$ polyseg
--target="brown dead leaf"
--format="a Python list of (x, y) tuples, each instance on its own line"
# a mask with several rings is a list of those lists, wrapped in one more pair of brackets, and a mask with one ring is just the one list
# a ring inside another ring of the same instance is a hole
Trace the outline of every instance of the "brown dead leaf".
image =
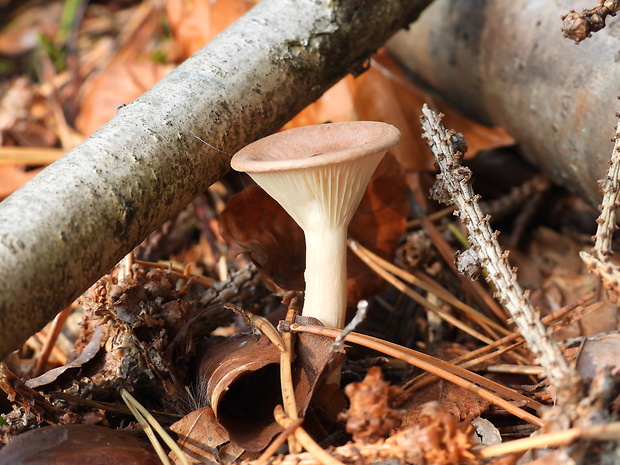
[[(527, 256), (532, 264), (537, 267), (540, 277), (540, 289), (533, 293), (533, 297), (543, 309), (543, 313), (549, 313), (559, 309), (587, 294), (598, 289), (600, 285), (598, 278), (594, 275), (586, 272), (586, 268), (579, 255), (579, 251), (585, 248), (585, 244), (569, 234), (561, 233), (545, 227), (539, 227), (534, 233)], [(564, 339), (589, 335), (617, 330), (620, 325), (618, 307), (602, 296), (603, 305), (593, 313), (586, 315), (578, 321), (558, 330), (555, 335), (559, 339)]]
[[(407, 186), (401, 168), (392, 156), (387, 154), (377, 168), (361, 201), (360, 205), (349, 226), (349, 235), (365, 247), (386, 260), (392, 261), (399, 241), (405, 231), (407, 214), (409, 206), (407, 198)], [(350, 251), (347, 256), (347, 267), (348, 271), (347, 288), (348, 294), (347, 301), (349, 306), (355, 306), (359, 300), (369, 297), (383, 290), (386, 285), (381, 278)]]
[(42, 168), (34, 170), (26, 171), (21, 168), (22, 167), (9, 165), (10, 166), (0, 166), (0, 200), (8, 196), (41, 171)]
[[(190, 413), (180, 420), (171, 425), (171, 430), (179, 436), (178, 444), (182, 451), (186, 454), (189, 465), (215, 465), (219, 463), (219, 449), (224, 445), (229, 442), (229, 437), (226, 429), (219, 424), (211, 407), (203, 407)], [(182, 463), (178, 458), (174, 457), (174, 464)]]
[(76, 120), (76, 127), (85, 137), (90, 135), (111, 118), (122, 105), (130, 103), (141, 95), (173, 70), (175, 66), (162, 64), (146, 59), (142, 61), (128, 62), (117, 61), (85, 84), (83, 90), (83, 98), (81, 108)]
[(91, 361), (97, 354), (101, 348), (102, 342), (105, 342), (106, 336), (106, 332), (103, 326), (97, 326), (90, 341), (84, 348), (80, 354), (76, 359), (65, 365), (50, 370), (40, 376), (27, 380), (26, 385), (31, 388), (36, 389), (52, 384), (56, 384), (59, 378), (64, 375), (72, 372), (76, 372), (85, 364)]
[(464, 134), (469, 147), (466, 157), (471, 157), (480, 151), (514, 144), (514, 140), (502, 128), (487, 128), (461, 115), (442, 102), (436, 102), (434, 98), (413, 84), (405, 75), (399, 67), (383, 50), (373, 56), (372, 67), (358, 78), (349, 78), (356, 110), (359, 120), (383, 121), (394, 125), (401, 131), (401, 142), (391, 151), (406, 171), (423, 170), (434, 170), (434, 158), (419, 135), (422, 131), (419, 118), (423, 103), (431, 104), (444, 114), (444, 124)]
[[(200, 401), (213, 407), (218, 424), (226, 430), (227, 435), (238, 448), (229, 448), (228, 454), (236, 454), (260, 451), (266, 447), (276, 434), (283, 430), (275, 420), (273, 413), (275, 406), (282, 403), (279, 365), (281, 352), (264, 336), (238, 335), (219, 341), (204, 352), (199, 362), (199, 378), (197, 385), (204, 386), (204, 391), (200, 393)], [(340, 357), (334, 357), (331, 351), (333, 340), (323, 336), (308, 334), (298, 334), (294, 346), (295, 359), (292, 364), (292, 376), (299, 417), (303, 417), (311, 402), (322, 411), (324, 417), (328, 417), (328, 423), (334, 424), (335, 414), (331, 416), (330, 407), (337, 406), (340, 412), (344, 402), (339, 390), (327, 399), (316, 400), (315, 395), (323, 386), (325, 380), (333, 369), (340, 366)], [(320, 324), (316, 319), (298, 318), (298, 322), (308, 322), (312, 324)]]
[[(220, 218), (221, 235), (227, 243), (231, 253), (246, 252), (268, 280), (275, 284), (275, 288), (300, 291), (304, 289), (305, 247), (303, 231), (278, 203), (256, 186), (252, 186), (232, 197)], [(386, 156), (376, 170), (358, 209), (350, 224), (349, 234), (363, 245), (384, 258), (392, 260), (398, 240), (404, 232), (407, 210), (406, 185), (399, 167), (392, 157)], [(361, 299), (375, 294), (384, 288), (385, 283), (353, 254), (349, 252), (347, 257), (348, 275), (347, 285), (348, 293), (348, 304), (353, 306)]]
[(413, 425), (417, 425), (424, 421), (425, 405), (430, 402), (438, 402), (441, 406), (442, 410), (454, 416), (454, 418), (462, 420), (477, 417), (487, 410), (490, 403), (474, 393), (447, 381), (440, 380), (415, 392), (403, 407), (408, 410), (403, 420), (403, 427), (407, 427)]
[(0, 145), (14, 145), (30, 147), (52, 147), (58, 142), (58, 138), (53, 129), (55, 122), (48, 100), (42, 93), (39, 87), (24, 77), (20, 77), (13, 80), (2, 96), (0, 103)]
[(273, 419), (273, 408), (281, 402), (279, 371), (280, 352), (264, 335), (258, 338), (254, 335), (242, 335), (227, 338), (207, 349), (199, 363), (199, 376), (198, 385), (203, 386), (205, 390), (202, 394), (207, 404), (212, 406), (217, 420), (226, 430), (231, 440), (246, 450), (257, 451), (264, 449), (281, 428)]
[(140, 440), (128, 433), (122, 431), (99, 426), (78, 424), (46, 427), (29, 431), (13, 438), (10, 443), (0, 450), (0, 463), (7, 464), (52, 465), (80, 465), (90, 463), (96, 463), (102, 465), (155, 465), (162, 464), (150, 444)]
[[(61, 22), (62, 8), (62, 3), (58, 2), (46, 2), (41, 4), (34, 3), (30, 3), (25, 7), (15, 9), (18, 11), (13, 18), (3, 18), (3, 25), (0, 31), (0, 54), (11, 56), (15, 56), (30, 52), (40, 46), (40, 41), (39, 36), (43, 36), (48, 38), (52, 38), (56, 36)], [(19, 2), (25, 5), (26, 2)], [(4, 23), (7, 20), (8, 24)]]
[(228, 245), (230, 254), (248, 253), (251, 259), (274, 289), (304, 290), (305, 246), (303, 231), (276, 201), (256, 185), (251, 185), (241, 192), (231, 197), (220, 217), (220, 234)]
[(355, 112), (351, 90), (346, 78), (341, 80), (329, 89), (316, 101), (308, 106), (285, 125), (282, 129), (287, 129), (315, 124), (320, 124), (328, 122), (344, 122), (354, 120)]
[(166, 10), (169, 24), (179, 48), (182, 60), (191, 56), (237, 19), (251, 9), (256, 2), (247, 0), (227, 0), (223, 1), (201, 0), (166, 0)]
[(586, 383), (592, 382), (596, 375), (608, 369), (612, 376), (617, 376), (620, 371), (620, 334), (610, 334), (590, 339), (585, 339), (578, 354), (576, 366), (580, 375)]

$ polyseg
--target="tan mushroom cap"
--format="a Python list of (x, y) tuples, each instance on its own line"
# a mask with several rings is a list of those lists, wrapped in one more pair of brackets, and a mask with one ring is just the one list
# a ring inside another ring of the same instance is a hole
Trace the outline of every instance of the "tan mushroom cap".
[(385, 123), (368, 121), (358, 121), (355, 122), (331, 123), (294, 128), (271, 135), (250, 144), (236, 153), (231, 162), (232, 169), (249, 173), (290, 170), (336, 164), (367, 156), (379, 152), (384, 152), (399, 141), (400, 133), (396, 127)]

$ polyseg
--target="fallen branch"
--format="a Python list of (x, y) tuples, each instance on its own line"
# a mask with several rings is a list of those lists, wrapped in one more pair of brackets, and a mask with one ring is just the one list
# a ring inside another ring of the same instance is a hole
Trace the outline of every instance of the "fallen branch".
[(341, 0), (264, 0), (185, 63), (136, 101), (120, 108), (109, 123), (0, 204), (0, 360), (38, 330), (127, 254), (150, 233), (228, 171), (230, 154), (252, 141), (273, 132), (350, 71), (361, 72), (370, 54), (395, 32), (413, 21), (431, 0), (364, 0), (353, 2)]
[(431, 193), (437, 201), (456, 205), (455, 215), (459, 216), (467, 228), (469, 234), (468, 238), (471, 248), (457, 258), (457, 268), (474, 272), (473, 268), (483, 267), (487, 272), (487, 280), (495, 286), (498, 298), (510, 313), (512, 318), (528, 345), (539, 361), (562, 403), (575, 405), (580, 399), (580, 379), (576, 371), (566, 360), (547, 329), (541, 322), (538, 312), (531, 303), (528, 295), (517, 282), (516, 275), (508, 263), (508, 253), (502, 249), (497, 240), (497, 232), (493, 232), (489, 224), (490, 216), (482, 214), (479, 204), (479, 196), (474, 194), (471, 184), (471, 171), (459, 162), (466, 149), (463, 145), (464, 141), (453, 132), (445, 129), (436, 114), (425, 105), (423, 109), (422, 126), (431, 149), (435, 156), (441, 172)]
[(620, 205), (620, 121), (616, 126), (615, 143), (606, 177), (599, 181), (599, 186), (604, 195), (599, 208), (601, 213), (597, 221), (597, 228), (594, 247), (591, 252), (581, 251), (580, 256), (590, 271), (601, 279), (610, 300), (616, 304), (620, 295), (620, 267), (609, 260), (614, 252), (612, 246), (614, 232), (618, 229), (617, 222), (617, 210)]
[(582, 10), (580, 14), (572, 10), (566, 15), (562, 16), (563, 25), (562, 30), (565, 37), (575, 41), (576, 45), (590, 36), (595, 32), (599, 31), (605, 27), (605, 21), (608, 16), (615, 16), (620, 9), (620, 0), (599, 0), (599, 4), (595, 7)]

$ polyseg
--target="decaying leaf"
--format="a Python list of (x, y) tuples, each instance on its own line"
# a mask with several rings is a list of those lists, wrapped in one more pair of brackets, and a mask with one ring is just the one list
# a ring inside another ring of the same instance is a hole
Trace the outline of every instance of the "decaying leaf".
[(192, 55), (242, 15), (251, 9), (255, 2), (248, 0), (230, 0), (222, 1), (200, 0), (166, 0), (166, 11), (169, 24), (180, 52), (180, 59), (184, 60)]
[(0, 463), (5, 464), (36, 465), (79, 465), (93, 463), (100, 465), (155, 465), (162, 464), (150, 444), (140, 440), (128, 433), (110, 428), (91, 425), (63, 425), (36, 429), (22, 434), (14, 438), (10, 443), (0, 450)]
[(56, 368), (50, 370), (38, 377), (27, 380), (26, 385), (31, 388), (35, 389), (52, 384), (56, 383), (61, 376), (68, 374), (74, 374), (85, 364), (91, 361), (97, 354), (101, 348), (102, 343), (106, 338), (106, 333), (103, 326), (96, 327), (90, 340), (76, 359), (63, 366)]
[(225, 339), (207, 349), (199, 362), (199, 385), (205, 386), (201, 396), (205, 405), (211, 405), (218, 421), (227, 431), (231, 440), (245, 449), (252, 451), (262, 450), (281, 429), (273, 419), (273, 408), (281, 402), (279, 371), (280, 352), (265, 336), (257, 337), (251, 334), (231, 337)]
[(157, 63), (146, 58), (139, 61), (119, 61), (111, 65), (98, 75), (87, 82), (84, 87), (84, 97), (79, 114), (76, 119), (76, 127), (84, 137), (89, 136), (112, 117), (118, 108), (132, 102), (173, 70), (175, 66)]
[[(282, 428), (275, 420), (273, 413), (275, 406), (282, 403), (280, 380), (280, 350), (266, 337), (249, 334), (229, 337), (214, 344), (205, 351), (199, 362), (199, 379), (196, 383), (202, 388), (198, 398), (201, 405), (210, 405), (213, 409), (216, 421), (225, 429), (230, 441), (243, 450), (251, 452), (262, 451)], [(334, 356), (331, 352), (332, 339), (312, 334), (299, 334), (294, 345), (295, 359), (292, 364), (292, 377), (299, 416), (303, 417), (317, 390), (321, 388), (331, 369)], [(328, 399), (320, 398), (315, 403), (326, 415), (330, 416), (330, 407), (337, 406), (339, 412), (343, 405), (339, 392), (331, 395)], [(333, 423), (336, 418), (332, 417), (328, 421)]]
[[(227, 431), (217, 421), (211, 407), (203, 407), (190, 413), (180, 420), (171, 425), (171, 430), (179, 436), (178, 443), (182, 451), (186, 454), (189, 465), (213, 465), (219, 463), (219, 449), (224, 445), (229, 442), (229, 437)], [(177, 465), (182, 463), (178, 458), (173, 457)]]
[(469, 146), (466, 156), (470, 158), (480, 151), (515, 144), (514, 139), (502, 128), (489, 128), (463, 116), (421, 89), (410, 81), (399, 66), (383, 51), (373, 57), (373, 66), (358, 78), (349, 78), (357, 115), (360, 120), (371, 120), (382, 121), (395, 125), (401, 132), (401, 142), (391, 151), (406, 171), (425, 170), (434, 171), (434, 159), (428, 150), (425, 143), (419, 136), (421, 129), (419, 117), (423, 103), (432, 103), (445, 115), (444, 120), (446, 127), (451, 127), (463, 134)]

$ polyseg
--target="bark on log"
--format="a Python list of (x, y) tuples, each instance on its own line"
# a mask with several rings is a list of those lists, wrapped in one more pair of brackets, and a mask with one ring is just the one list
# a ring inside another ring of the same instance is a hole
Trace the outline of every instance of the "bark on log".
[(109, 123), (0, 204), (0, 360), (17, 347), (118, 262), (151, 232), (229, 170), (229, 155), (204, 144), (193, 135), (230, 154), (250, 142), (276, 130), (346, 74), (359, 69), (372, 52), (382, 45), (394, 32), (414, 21), (430, 0), (264, 0), (138, 100), (119, 109)]
[(563, 37), (561, 15), (597, 3), (590, 0), (477, 0), (465, 2), (454, 0), (437, 0), (409, 30), (397, 34), (387, 45), (399, 60), (446, 99), (467, 114), (489, 124), (503, 126), (515, 137), (524, 155), (554, 179), (596, 205), (601, 199), (596, 180), (605, 176), (612, 150), (618, 103), (616, 99), (620, 77), (618, 46), (620, 23), (617, 18), (609, 18), (604, 29), (578, 45)]

